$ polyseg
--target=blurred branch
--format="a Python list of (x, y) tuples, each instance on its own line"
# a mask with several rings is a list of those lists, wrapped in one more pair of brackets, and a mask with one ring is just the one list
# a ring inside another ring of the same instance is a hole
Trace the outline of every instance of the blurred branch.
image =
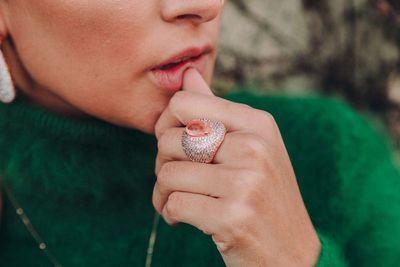
[[(220, 55), (225, 61), (216, 63), (216, 76), (222, 77), (222, 80), (241, 86), (249, 84), (257, 84), (263, 86), (264, 90), (273, 91), (291, 83), (297, 85), (297, 79), (307, 77), (306, 85), (313, 86), (325, 94), (339, 94), (344, 96), (357, 108), (368, 109), (380, 115), (385, 121), (400, 145), (400, 93), (393, 94), (393, 91), (400, 91), (400, 0), (340, 0), (336, 1), (318, 0), (301, 0), (302, 6), (298, 9), (286, 8), (287, 12), (297, 12), (292, 21), (305, 24), (291, 26), (282, 22), (286, 17), (278, 16), (265, 18), (257, 7), (266, 6), (265, 1), (273, 2), (275, 0), (229, 0), (232, 5), (249, 24), (256, 27), (254, 41), (269, 42), (267, 47), (272, 47), (272, 52), (266, 54), (272, 56), (262, 57), (251, 46), (247, 51), (241, 46), (220, 45)], [(290, 1), (282, 1), (283, 10)], [(390, 79), (399, 80), (393, 85)], [(257, 47), (263, 47), (261, 43), (257, 43)]]

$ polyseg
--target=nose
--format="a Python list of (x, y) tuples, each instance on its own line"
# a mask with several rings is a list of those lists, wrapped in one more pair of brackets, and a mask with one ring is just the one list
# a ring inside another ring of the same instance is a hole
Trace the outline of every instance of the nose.
[(162, 0), (161, 9), (161, 15), (163, 20), (169, 22), (189, 21), (194, 24), (199, 24), (210, 21), (217, 17), (222, 8), (224, 4), (224, 0)]

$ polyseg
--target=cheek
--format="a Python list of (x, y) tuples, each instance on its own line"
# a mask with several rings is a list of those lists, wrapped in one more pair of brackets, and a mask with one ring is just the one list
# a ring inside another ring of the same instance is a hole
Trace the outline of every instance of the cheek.
[(123, 62), (128, 55), (134, 58), (139, 55), (141, 44), (146, 36), (147, 32), (142, 23), (145, 19), (139, 14), (149, 12), (145, 10), (137, 10), (132, 15), (122, 10), (136, 10), (123, 5), (120, 9), (116, 10), (114, 5), (106, 7), (107, 1), (101, 5), (88, 6), (84, 9), (74, 9), (67, 13), (63, 10), (60, 10), (60, 15), (54, 17), (54, 28), (49, 34), (52, 38), (57, 39), (56, 43), (64, 42), (65, 50), (70, 52), (74, 59), (85, 62), (91, 62), (92, 57), (101, 58), (108, 61)]
[[(75, 0), (65, 1), (43, 0), (35, 0), (28, 3), (29, 15), (14, 20), (15, 24), (13, 30), (21, 57), (29, 73), (39, 80), (46, 84), (45, 79), (51, 76), (56, 80), (60, 78), (61, 74), (65, 77), (75, 77), (79, 80), (83, 73), (88, 78), (97, 79), (110, 69), (117, 66), (121, 71), (128, 65), (133, 66), (132, 62), (143, 57), (142, 48), (146, 42), (147, 30), (150, 18), (154, 18), (154, 8), (149, 4), (142, 4), (150, 1), (127, 1), (95, 0), (87, 1)], [(40, 72), (44, 69), (52, 71), (51, 75), (47, 72), (45, 77)], [(52, 87), (53, 83), (47, 86)]]

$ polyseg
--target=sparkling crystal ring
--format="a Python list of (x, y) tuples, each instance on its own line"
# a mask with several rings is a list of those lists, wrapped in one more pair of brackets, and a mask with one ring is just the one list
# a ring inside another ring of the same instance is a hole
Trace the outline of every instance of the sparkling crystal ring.
[(183, 150), (190, 160), (197, 162), (204, 163), (211, 163), (219, 147), (223, 141), (226, 133), (226, 128), (222, 122), (202, 118), (193, 120), (188, 124), (183, 132), (182, 137), (182, 146)]

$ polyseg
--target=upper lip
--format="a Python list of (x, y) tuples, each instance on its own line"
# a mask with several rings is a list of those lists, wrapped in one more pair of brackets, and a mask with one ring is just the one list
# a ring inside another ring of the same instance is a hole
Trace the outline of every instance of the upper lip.
[(156, 66), (151, 69), (154, 70), (166, 65), (177, 62), (182, 61), (201, 56), (202, 55), (211, 52), (212, 48), (211, 47), (207, 45), (203, 47), (191, 47), (184, 50), (170, 57), (166, 60)]

